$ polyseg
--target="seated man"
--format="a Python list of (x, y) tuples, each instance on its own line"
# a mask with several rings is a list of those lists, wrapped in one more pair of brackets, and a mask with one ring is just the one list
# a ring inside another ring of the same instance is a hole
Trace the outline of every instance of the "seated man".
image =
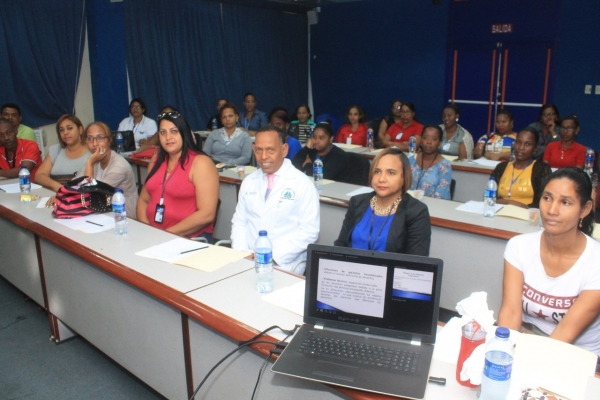
[(17, 131), (17, 138), (31, 140), (37, 143), (36, 135), (33, 130), (29, 127), (21, 124), (22, 118), (20, 107), (18, 105), (11, 103), (7, 103), (1, 106), (1, 117), (10, 121)]
[[(260, 230), (266, 230), (273, 246), (273, 261), (282, 269), (291, 270), (298, 261), (305, 259), (307, 246), (317, 240), (320, 228), (320, 210), (319, 195), (310, 179), (295, 168), (286, 157), (289, 148), (285, 142), (286, 132), (270, 124), (257, 130), (254, 153), (260, 169), (246, 177), (241, 185), (237, 207), (232, 222), (232, 248), (244, 251), (252, 251)], [(301, 265), (293, 272), (303, 274), (306, 265)]]
[(42, 162), (39, 147), (35, 141), (21, 139), (17, 138), (17, 131), (13, 124), (7, 119), (0, 118), (0, 177), (11, 178), (17, 178), (22, 166), (26, 166), (30, 172), (30, 176), (32, 183), (35, 179), (35, 173)]

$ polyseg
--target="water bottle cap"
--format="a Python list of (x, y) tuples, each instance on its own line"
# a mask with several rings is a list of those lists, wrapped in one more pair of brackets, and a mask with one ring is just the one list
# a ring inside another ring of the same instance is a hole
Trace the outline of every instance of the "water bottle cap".
[(259, 236), (267, 236), (267, 232), (266, 230), (263, 230), (259, 231)]
[(508, 328), (502, 327), (498, 327), (496, 330), (496, 331), (495, 335), (500, 338), (509, 338), (510, 334), (510, 332)]
[(26, 169), (28, 168), (25, 166), (21, 166), (21, 170)]
[(122, 189), (118, 188), (116, 188), (115, 191), (115, 193), (122, 193)]
[(490, 176), (489, 180), (491, 180), (495, 181), (495, 178), (492, 176)]

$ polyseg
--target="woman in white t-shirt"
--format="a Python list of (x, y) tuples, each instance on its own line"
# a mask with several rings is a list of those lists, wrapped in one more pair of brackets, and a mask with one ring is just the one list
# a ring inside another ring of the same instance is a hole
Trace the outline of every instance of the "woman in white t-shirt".
[(563, 168), (553, 173), (544, 187), (540, 203), (540, 209), (544, 230), (515, 237), (508, 242), (504, 257), (503, 300), (498, 319), (498, 325), (517, 330), (521, 328), (522, 323), (529, 324), (533, 329), (558, 340), (574, 344), (600, 356), (600, 243), (590, 237), (593, 229), (593, 219), (591, 194), (592, 186), (589, 177), (580, 168)]

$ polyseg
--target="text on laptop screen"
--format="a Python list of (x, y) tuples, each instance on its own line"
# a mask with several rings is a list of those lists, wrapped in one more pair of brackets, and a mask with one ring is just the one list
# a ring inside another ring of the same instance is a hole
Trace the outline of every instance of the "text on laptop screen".
[(317, 284), (316, 296), (309, 300), (309, 311), (318, 318), (330, 320), (427, 335), (431, 334), (431, 322), (434, 311), (436, 269), (434, 265), (376, 258), (316, 252), (312, 262), (318, 262), (317, 277), (311, 276), (311, 286)]

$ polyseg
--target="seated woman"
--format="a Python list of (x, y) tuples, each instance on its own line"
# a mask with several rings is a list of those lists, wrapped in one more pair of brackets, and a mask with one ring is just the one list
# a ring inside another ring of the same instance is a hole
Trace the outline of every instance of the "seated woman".
[(346, 161), (346, 152), (333, 144), (333, 129), (330, 123), (326, 122), (322, 122), (317, 125), (313, 133), (313, 137), (308, 140), (306, 146), (301, 149), (292, 160), (292, 164), (300, 171), (304, 171), (306, 175), (313, 176), (313, 163), (318, 156), (323, 163), (323, 178), (331, 180), (338, 181), (343, 178), (348, 167)]
[(130, 116), (122, 120), (118, 127), (118, 131), (133, 131), (134, 138), (136, 149), (139, 149), (142, 140), (151, 138), (157, 131), (157, 126), (155, 121), (147, 117), (146, 116), (146, 106), (143, 100), (139, 98), (136, 98), (131, 101), (129, 108)]
[(421, 136), (424, 126), (415, 120), (416, 109), (413, 103), (409, 102), (404, 102), (401, 107), (400, 114), (401, 118), (401, 122), (391, 125), (386, 132), (383, 143), (385, 147), (393, 146), (397, 146), (403, 151), (408, 152), (409, 148), (409, 139), (414, 135), (417, 141), (417, 149), (420, 145)]
[(244, 95), (243, 104), (245, 111), (240, 117), (238, 112), (239, 122), (239, 127), (251, 136), (255, 136), (257, 130), (263, 126), (268, 125), (268, 119), (266, 113), (256, 109), (256, 97), (251, 92)]
[[(158, 132), (146, 139), (142, 139), (138, 142), (139, 146), (136, 150), (136, 153), (141, 152), (150, 148), (154, 147), (158, 147), (160, 144)], [(172, 112), (179, 112), (176, 108), (170, 105), (166, 105), (161, 109), (161, 113)]]
[(538, 131), (540, 137), (536, 152), (535, 153), (534, 158), (541, 161), (547, 145), (552, 142), (559, 141), (560, 139), (560, 114), (556, 105), (549, 103), (541, 106), (538, 121), (528, 125)]
[(288, 128), (288, 135), (293, 137), (299, 141), (302, 145), (306, 144), (309, 137), (307, 127), (314, 129), (316, 123), (312, 121), (312, 115), (309, 107), (305, 104), (302, 104), (297, 107), (296, 111), (296, 115), (298, 119), (291, 122)]
[[(513, 130), (514, 124), (514, 119), (511, 111), (507, 109), (498, 110), (495, 123), (495, 131), (490, 134), (483, 135), (478, 141), (473, 153), (475, 159), (483, 157), (487, 159), (495, 161), (508, 161), (510, 158), (512, 144), (516, 138), (516, 134)], [(502, 145), (500, 147), (500, 141), (502, 141)]]
[(429, 213), (426, 205), (406, 193), (412, 182), (409, 160), (398, 148), (386, 148), (378, 154), (371, 165), (370, 176), (371, 187), (376, 191), (351, 197), (349, 206), (339, 236), (334, 245), (338, 246), (428, 256), (430, 247), (431, 230)]
[(503, 297), (497, 325), (517, 330), (524, 326), (533, 331), (580, 347), (600, 356), (600, 262), (600, 244), (590, 237), (593, 229), (591, 182), (586, 173), (579, 169), (566, 167), (553, 173), (544, 188), (540, 204), (540, 211), (544, 230), (514, 237), (508, 242), (504, 255)]
[(152, 158), (148, 166), (148, 176), (140, 194), (137, 206), (137, 217), (139, 221), (181, 236), (192, 237), (204, 237), (211, 243), (214, 230), (214, 222), (219, 195), (219, 180), (218, 173), (212, 161), (195, 146), (195, 138), (187, 121), (178, 112), (159, 114), (159, 127), (160, 149), (158, 154)]
[(363, 146), (367, 146), (367, 138), (368, 126), (364, 123), (365, 119), (364, 112), (360, 107), (354, 105), (349, 107), (346, 114), (348, 123), (340, 127), (335, 138), (335, 142), (338, 143), (353, 144)]
[(411, 190), (423, 190), (425, 196), (450, 200), (451, 198), (450, 188), (452, 179), (452, 168), (450, 162), (440, 155), (438, 150), (442, 137), (442, 129), (437, 125), (430, 125), (424, 128), (422, 135), (421, 146), (422, 152), (417, 153), (414, 157), (409, 157), (412, 175), (412, 183), (410, 187)]
[(539, 135), (538, 131), (531, 127), (525, 127), (518, 134), (514, 144), (514, 151), (515, 161), (511, 162), (503, 162), (497, 165), (491, 175), (498, 184), (497, 199), (497, 204), (510, 204), (524, 208), (538, 208), (543, 188), (545, 178), (551, 174), (551, 170), (548, 164), (534, 159), (535, 150), (539, 139)]
[(443, 109), (442, 120), (443, 123), (440, 126), (443, 132), (442, 140), (440, 143), (440, 148), (441, 154), (447, 155), (458, 156), (458, 160), (473, 159), (473, 154), (474, 142), (472, 136), (465, 128), (458, 124), (460, 113), (460, 107), (455, 104), (449, 104)]
[(223, 163), (227, 165), (245, 165), (249, 164), (252, 154), (252, 142), (250, 136), (240, 128), (236, 127), (239, 117), (239, 113), (234, 104), (227, 103), (220, 108), (220, 117), (223, 124), (223, 128), (212, 131), (206, 140), (203, 150), (206, 154), (212, 158), (215, 163)]
[[(36, 176), (36, 182), (45, 187), (56, 192), (64, 183), (74, 178), (76, 174), (83, 169), (90, 154), (82, 136), (84, 128), (81, 122), (76, 116), (69, 114), (65, 114), (58, 119), (56, 127), (59, 143), (50, 147), (47, 155), (38, 170)], [(52, 206), (52, 198), (47, 205)]]
[[(289, 119), (286, 108), (280, 107), (275, 107), (271, 112), (269, 116), (269, 120), (270, 124), (279, 128), (288, 134)], [(302, 146), (299, 141), (295, 138), (287, 134), (286, 138), (286, 142), (288, 145), (288, 152), (285, 158), (292, 160), (297, 153), (301, 150)]]
[(561, 125), (561, 137), (560, 141), (552, 142), (547, 145), (543, 157), (543, 161), (549, 164), (551, 168), (561, 168), (569, 166), (576, 167), (583, 169), (585, 164), (586, 147), (576, 142), (576, 136), (579, 132), (580, 128), (580, 124), (576, 115), (569, 115), (562, 120)]
[(130, 164), (120, 155), (110, 149), (112, 138), (110, 129), (104, 122), (93, 122), (85, 129), (83, 137), (91, 154), (88, 158), (86, 162), (85, 168), (80, 171), (79, 175), (91, 176), (98, 180), (108, 184), (116, 188), (122, 189), (126, 202), (126, 212), (128, 217), (135, 218), (138, 198), (138, 194), (135, 177)]
[(379, 128), (377, 136), (377, 142), (383, 146), (386, 132), (389, 127), (397, 123), (401, 123), (401, 115), (400, 113), (402, 104), (402, 100), (397, 99), (392, 102), (391, 109), (391, 113), (382, 119)]

